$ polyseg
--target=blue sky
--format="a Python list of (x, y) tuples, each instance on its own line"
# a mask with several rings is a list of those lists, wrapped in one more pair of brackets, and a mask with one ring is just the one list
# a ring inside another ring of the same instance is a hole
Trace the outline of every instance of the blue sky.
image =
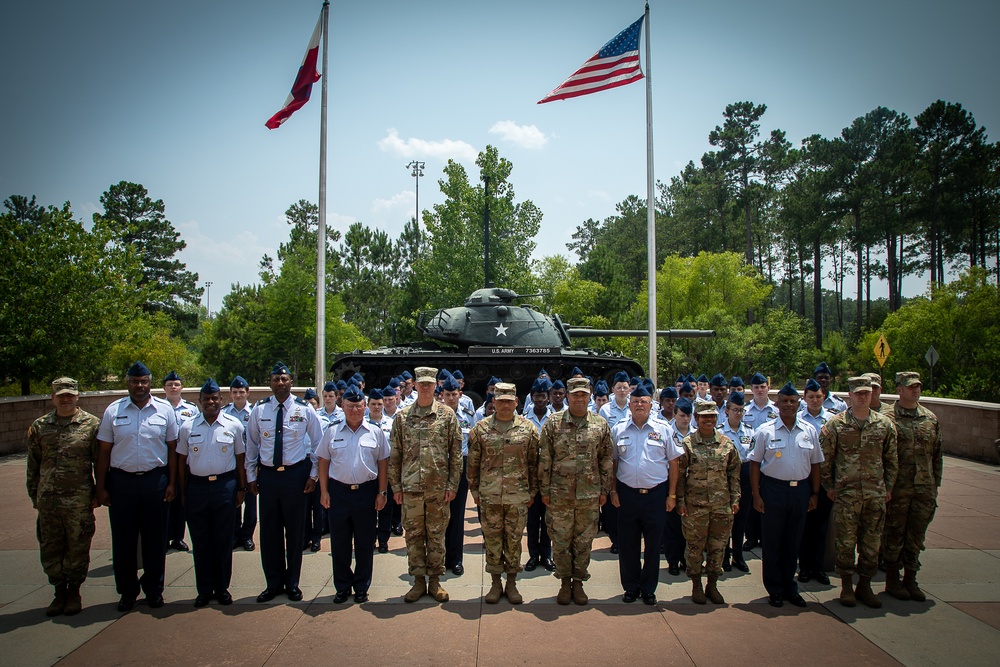
[[(181, 259), (212, 284), (213, 311), (232, 282), (255, 282), (259, 259), (287, 238), (286, 207), (300, 199), (317, 200), (319, 83), (310, 102), (276, 131), (266, 130), (264, 121), (282, 106), (322, 4), (318, 2), (92, 0), (78, 3), (5, 2), (0, 9), (0, 90), (0, 199), (15, 194), (36, 195), (44, 205), (70, 201), (77, 216), (89, 222), (106, 187), (123, 179), (144, 184), (188, 243)], [(421, 3), (385, 0), (378, 2), (332, 2), (330, 25), (328, 223), (342, 230), (356, 219), (396, 236), (414, 210), (414, 181), (405, 165), (414, 158), (427, 164), (420, 186), (421, 209), (443, 201), (436, 183), (448, 157), (461, 161), (474, 176), (474, 156), (490, 143), (514, 164), (512, 181), (518, 200), (531, 199), (544, 212), (536, 256), (563, 252), (574, 228), (588, 217), (603, 219), (625, 196), (645, 194), (645, 89), (642, 83), (572, 100), (536, 105), (540, 99), (643, 11), (643, 3), (630, 1), (508, 0), (504, 3), (448, 0)], [(710, 0), (694, 3), (651, 1), (655, 175), (664, 182), (709, 148), (706, 135), (721, 121), (725, 104), (746, 99), (768, 105), (761, 131), (784, 128), (793, 144), (816, 132), (830, 137), (879, 104), (913, 116), (939, 98), (964, 104), (993, 137), (1000, 122), (1000, 91), (994, 70), (1000, 59), (1000, 4), (985, 0), (899, 0), (819, 2)], [(911, 279), (907, 293), (923, 291), (920, 279)]]

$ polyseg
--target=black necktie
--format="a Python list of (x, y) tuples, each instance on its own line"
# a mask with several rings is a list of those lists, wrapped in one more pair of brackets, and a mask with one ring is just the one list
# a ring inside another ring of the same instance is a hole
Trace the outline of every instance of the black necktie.
[(283, 404), (279, 403), (276, 415), (276, 421), (274, 435), (274, 447), (273, 464), (275, 468), (281, 467), (283, 464)]

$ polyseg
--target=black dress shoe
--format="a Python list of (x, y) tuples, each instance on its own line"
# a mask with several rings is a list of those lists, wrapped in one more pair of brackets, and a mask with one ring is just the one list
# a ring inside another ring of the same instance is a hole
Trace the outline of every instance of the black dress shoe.
[(786, 598), (793, 606), (804, 608), (807, 607), (807, 603), (799, 593), (786, 596)]
[(678, 566), (676, 565), (670, 565), (668, 568), (668, 573), (673, 576), (677, 576), (680, 574), (680, 570)]
[(731, 572), (732, 570), (732, 566), (730, 562), (725, 560), (722, 564), (722, 569), (726, 572)]
[(617, 544), (612, 544), (610, 548), (610, 553), (613, 554), (618, 554), (619, 552), (619, 548)]
[(255, 551), (255, 544), (252, 539), (248, 539), (243, 542), (243, 547), (244, 551)]
[(189, 552), (190, 550), (189, 546), (182, 540), (173, 540), (167, 547), (179, 552)]
[(229, 591), (225, 590), (218, 594), (217, 598), (221, 605), (231, 605), (233, 602), (233, 598)]
[(303, 600), (303, 593), (297, 586), (293, 586), (287, 590), (287, 595), (289, 600), (294, 602)]
[(378, 545), (377, 549), (379, 553), (387, 553), (388, 551), (388, 545), (384, 543)]
[(797, 577), (798, 581), (804, 583), (809, 582), (811, 577), (808, 573), (804, 571), (800, 571)]
[(255, 600), (259, 603), (263, 603), (268, 602), (274, 599), (279, 593), (284, 591), (280, 588), (275, 589), (267, 588), (259, 594)]
[(830, 585), (830, 579), (825, 572), (820, 571), (813, 573), (813, 578), (819, 583), (825, 585)]
[(316, 540), (311, 543), (310, 550), (311, 552), (315, 553), (319, 551), (321, 547), (320, 540)]
[(210, 598), (212, 596), (200, 594), (195, 597), (194, 606), (197, 608), (205, 607), (209, 604)]
[(732, 566), (744, 573), (749, 573), (750, 569), (746, 561), (733, 561)]
[(757, 542), (748, 540), (744, 542), (742, 549), (745, 551), (751, 550), (757, 547), (760, 544)]
[(534, 557), (530, 557), (524, 566), (524, 570), (529, 571), (534, 571), (538, 564), (538, 560)]
[(333, 602), (336, 604), (342, 604), (347, 600), (350, 595), (349, 591), (338, 591), (333, 598)]
[(769, 595), (768, 600), (769, 604), (773, 607), (779, 608), (783, 606), (783, 601), (781, 596), (775, 595)]
[(458, 576), (462, 576), (465, 571), (462, 562), (457, 562), (451, 569), (454, 575)]
[(655, 605), (657, 601), (655, 594), (651, 593), (647, 594), (643, 594), (642, 599), (643, 603), (647, 605)]
[(155, 609), (160, 608), (164, 606), (164, 599), (162, 595), (158, 595), (154, 597), (147, 597), (146, 602), (149, 607)]
[(130, 611), (134, 607), (136, 602), (136, 598), (131, 596), (122, 596), (119, 601), (116, 609), (120, 612), (125, 612)]
[(403, 534), (403, 529), (402, 525), (399, 525), (392, 528), (392, 533), (397, 536), (402, 536)]
[(369, 601), (369, 596), (367, 592), (360, 592), (355, 594), (354, 599), (355, 603), (365, 603)]
[(554, 561), (549, 557), (545, 562), (544, 566), (546, 570), (550, 572), (554, 572), (556, 568)]
[(626, 591), (623, 596), (623, 602), (628, 603), (634, 603), (638, 598), (640, 594), (636, 591)]

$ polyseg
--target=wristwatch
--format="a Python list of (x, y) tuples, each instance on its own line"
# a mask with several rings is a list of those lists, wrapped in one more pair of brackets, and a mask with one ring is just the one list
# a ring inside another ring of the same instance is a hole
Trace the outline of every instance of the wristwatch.
[(380, 495), (383, 497), (387, 497), (387, 491), (385, 490), (381, 490), (383, 491), (379, 491), (379, 495)]
[(310, 477), (311, 480), (318, 483), (319, 479), (319, 475)]

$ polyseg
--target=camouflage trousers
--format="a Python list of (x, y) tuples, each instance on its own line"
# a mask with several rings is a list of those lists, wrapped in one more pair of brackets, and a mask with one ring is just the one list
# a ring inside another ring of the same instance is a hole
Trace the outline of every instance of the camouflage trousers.
[(526, 525), (527, 507), (523, 504), (495, 504), (482, 502), (480, 506), (480, 518), (485, 550), (486, 572), (493, 574), (516, 574), (522, 570), (520, 560), (522, 552), (521, 539)]
[(910, 570), (920, 570), (919, 552), (925, 549), (925, 535), (937, 508), (936, 495), (934, 491), (901, 487), (897, 486), (892, 492), (892, 500), (888, 503), (885, 529), (884, 560), (888, 569), (900, 570), (900, 566)]
[[(834, 501), (833, 514), (835, 537), (836, 571), (841, 577), (852, 576), (856, 573), (863, 577), (873, 577), (877, 572), (879, 551), (886, 514), (884, 500), (876, 498), (862, 499), (850, 496), (838, 495)], [(857, 567), (855, 567), (855, 551), (857, 551)]]
[(704, 571), (701, 563), (705, 562), (704, 572), (710, 576), (718, 576), (722, 571), (723, 556), (731, 534), (734, 515), (729, 511), (712, 511), (689, 507), (687, 516), (682, 517), (682, 531), (687, 544), (686, 554), (687, 572), (690, 578), (700, 577)]
[(37, 516), (36, 533), (40, 548), (40, 558), (43, 569), (52, 585), (63, 583), (80, 584), (86, 579), (90, 562), (90, 548), (92, 539), (95, 533), (95, 517), (88, 498), (86, 502), (57, 508), (40, 508)]
[(439, 576), (445, 572), (445, 534), (450, 518), (450, 504), (445, 499), (445, 492), (403, 492), (402, 515), (408, 561), (408, 571), (411, 576)]
[(571, 577), (581, 581), (587, 581), (590, 577), (588, 569), (591, 558), (592, 543), (597, 534), (597, 526), (600, 510), (598, 498), (590, 500), (580, 500), (563, 504), (553, 504), (547, 507), (545, 515), (546, 526), (551, 540), (553, 557), (556, 567), (555, 576), (559, 578)]

